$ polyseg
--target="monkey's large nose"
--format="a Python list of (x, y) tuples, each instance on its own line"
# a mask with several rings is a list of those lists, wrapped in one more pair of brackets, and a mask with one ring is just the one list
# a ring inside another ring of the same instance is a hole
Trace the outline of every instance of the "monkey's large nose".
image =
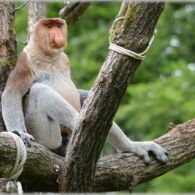
[(61, 35), (56, 35), (55, 38), (55, 48), (63, 48), (65, 45), (65, 37), (64, 37)]

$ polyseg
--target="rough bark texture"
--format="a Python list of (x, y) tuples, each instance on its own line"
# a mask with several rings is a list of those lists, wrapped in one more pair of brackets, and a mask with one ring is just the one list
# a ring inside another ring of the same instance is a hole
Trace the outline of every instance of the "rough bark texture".
[(32, 31), (34, 24), (39, 20), (46, 17), (47, 15), (47, 2), (41, 2), (31, 1), (29, 2), (28, 11), (28, 30), (29, 38)]
[[(14, 14), (14, 3), (10, 3), (7, 1), (1, 1), (0, 4), (0, 100), (1, 98), (2, 91), (5, 85), (8, 75), (13, 68), (15, 64), (16, 60), (16, 44), (15, 33)], [(1, 101), (0, 103), (0, 131), (4, 130), (3, 122), (1, 112)]]
[[(101, 69), (97, 79), (85, 102), (80, 114), (76, 129), (68, 149), (65, 159), (65, 168), (60, 179), (60, 191), (69, 192), (88, 192), (93, 191), (93, 187), (96, 164), (103, 146), (114, 116), (118, 108), (121, 99), (126, 89), (129, 82), (132, 78), (136, 69), (141, 62), (129, 57), (121, 55), (113, 51), (109, 51), (107, 58)], [(164, 3), (123, 3), (120, 11), (118, 17), (123, 18), (117, 20), (113, 25), (110, 38), (111, 42), (117, 43), (119, 45), (137, 52), (144, 51), (148, 44), (153, 34), (155, 26), (164, 7)]]
[[(0, 4), (0, 131), (4, 131), (4, 126), (2, 117), (1, 112), (1, 97), (2, 91), (5, 85), (8, 75), (14, 66), (16, 61), (16, 44), (15, 33), (14, 14), (14, 3), (11, 3), (7, 1), (1, 1)], [(3, 191), (5, 188), (5, 183), (2, 182), (0, 185), (0, 191)]]
[[(194, 119), (181, 125), (175, 126), (170, 132), (155, 140), (158, 143), (167, 149), (169, 154), (169, 162), (165, 165), (161, 164), (152, 158), (150, 166), (145, 166), (142, 160), (132, 154), (122, 154), (120, 153), (103, 157), (98, 161), (97, 166), (95, 180), (95, 186), (94, 191), (99, 192), (103, 192), (125, 190), (132, 190), (138, 185), (142, 183), (155, 178), (195, 158), (195, 119)], [(28, 152), (28, 156), (21, 179), (25, 191), (58, 191), (58, 185), (56, 181), (58, 176), (61, 172), (64, 163), (64, 159), (52, 153), (39, 144), (34, 143), (31, 148), (27, 148)], [(8, 137), (4, 137), (0, 135), (0, 176), (5, 177), (12, 169), (15, 161), (16, 151), (14, 141)], [(57, 170), (59, 165), (59, 171), (54, 171)]]
[(71, 3), (67, 5), (62, 9), (61, 9), (59, 13), (60, 17), (65, 18), (68, 25), (69, 24), (75, 24), (83, 13), (84, 13), (90, 4), (89, 2), (73, 2), (75, 3)]

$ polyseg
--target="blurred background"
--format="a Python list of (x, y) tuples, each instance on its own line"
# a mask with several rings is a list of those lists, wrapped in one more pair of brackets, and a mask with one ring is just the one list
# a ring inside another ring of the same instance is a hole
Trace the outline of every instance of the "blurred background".
[[(175, 4), (167, 3), (164, 11), (158, 23), (157, 28), (158, 32), (152, 45), (145, 59), (137, 71), (132, 83), (130, 84), (122, 101), (115, 120), (132, 140), (151, 140), (167, 132), (170, 123), (179, 124), (195, 117), (195, 3), (185, 3)], [(78, 88), (86, 89), (90, 89), (103, 63), (108, 51), (108, 44), (109, 30), (114, 19), (120, 7), (120, 3), (93, 3), (75, 25), (68, 27), (68, 46), (65, 51), (70, 59), (72, 70), (72, 76)], [(154, 180), (144, 184), (136, 188), (136, 192), (195, 192), (195, 160), (177, 169)], [(27, 34), (27, 14), (26, 7), (16, 12), (16, 24), (18, 48), (19, 53), (25, 45), (21, 42), (26, 42)], [(58, 17), (59, 10), (63, 7), (63, 3), (50, 3), (48, 9), (48, 17)], [(109, 154), (115, 151), (110, 146), (106, 145), (102, 154)]]

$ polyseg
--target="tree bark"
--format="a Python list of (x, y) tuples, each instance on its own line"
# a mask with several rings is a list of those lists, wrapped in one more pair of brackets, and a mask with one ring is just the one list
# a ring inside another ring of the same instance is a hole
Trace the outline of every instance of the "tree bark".
[(3, 89), (7, 79), (7, 77), (10, 71), (14, 66), (16, 61), (16, 42), (15, 35), (14, 16), (14, 3), (9, 3), (6, 1), (2, 1), (0, 4), (0, 89), (2, 92), (2, 88)]
[[(151, 164), (147, 167), (141, 159), (132, 154), (124, 153), (119, 153), (112, 155), (105, 156), (99, 159), (97, 166), (95, 177), (95, 186), (94, 191), (98, 192), (102, 192), (126, 190), (128, 189), (132, 191), (136, 186), (140, 184), (155, 178), (179, 166), (192, 160), (195, 156), (195, 118), (183, 124), (175, 126), (171, 131), (159, 138), (154, 140), (168, 150), (169, 156), (169, 160), (167, 164), (161, 164), (152, 158)], [(57, 156), (39, 144), (34, 143), (31, 148), (27, 148), (28, 154), (27, 162), (25, 164), (23, 173), (20, 179), (22, 182), (23, 187), (25, 191), (43, 191), (45, 192), (58, 191), (58, 186), (57, 179), (63, 169), (64, 163), (64, 158)], [(0, 173), (1, 177), (5, 177), (12, 169), (15, 162), (16, 150), (14, 141), (9, 137), (4, 137), (0, 135)]]
[(28, 7), (28, 36), (29, 34), (28, 38), (28, 40), (33, 29), (34, 24), (39, 20), (46, 17), (47, 15), (47, 2), (42, 2), (30, 1)]
[[(96, 164), (115, 114), (117, 110), (121, 99), (140, 62), (140, 61), (134, 59), (117, 53), (113, 51), (109, 51), (108, 55), (101, 69), (97, 79), (87, 98), (81, 111), (79, 119), (65, 158), (65, 168), (60, 178), (60, 191), (65, 192), (89, 192), (93, 191), (94, 177), (95, 176)], [(130, 49), (136, 52), (141, 52), (145, 50), (152, 36), (159, 17), (164, 7), (164, 3), (123, 3), (118, 16), (112, 27), (110, 37), (110, 41), (128, 49)]]
[[(15, 33), (14, 14), (14, 3), (9, 2), (5, 0), (0, 2), (0, 100), (1, 98), (1, 94), (7, 80), (8, 75), (13, 68), (15, 64), (16, 60), (16, 44)], [(4, 130), (3, 120), (1, 114), (0, 115), (0, 131)], [(1, 112), (1, 100), (0, 102), (0, 114)]]
[[(1, 94), (7, 80), (8, 75), (14, 66), (16, 61), (16, 43), (15, 34), (14, 13), (14, 7), (15, 9), (14, 3), (9, 2), (5, 0), (4, 2), (4, 0), (0, 2), (0, 131), (4, 130), (4, 125), (1, 113)], [(5, 188), (5, 183), (2, 182), (0, 185), (0, 191), (2, 192)]]

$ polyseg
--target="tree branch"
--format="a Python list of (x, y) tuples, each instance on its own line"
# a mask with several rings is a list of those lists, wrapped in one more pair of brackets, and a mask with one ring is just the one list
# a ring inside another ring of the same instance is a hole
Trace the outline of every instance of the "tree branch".
[[(16, 61), (16, 54), (17, 56), (16, 47), (15, 30), (14, 19), (14, 15), (13, 15), (15, 7), (15, 3), (8, 1), (1, 1), (0, 4), (0, 101), (1, 99), (1, 94), (7, 80), (8, 75), (15, 65)], [(3, 122), (2, 115), (0, 114), (0, 131), (4, 130), (4, 126)], [(0, 102), (0, 113), (1, 113), (1, 100)]]
[(91, 4), (88, 2), (75, 2), (71, 3), (67, 5), (62, 9), (61, 9), (59, 13), (60, 17), (65, 18), (67, 23), (67, 24), (72, 25), (70, 24), (75, 24), (83, 13), (84, 13), (89, 6)]
[[(68, 149), (65, 158), (65, 170), (60, 179), (60, 191), (67, 192), (88, 192), (93, 191), (94, 178), (95, 174), (96, 164), (105, 141), (113, 119), (123, 95), (138, 66), (141, 62), (134, 59), (117, 53), (111, 50), (110, 50), (104, 63), (101, 69), (97, 79), (86, 100), (81, 110), (79, 119)], [(136, 52), (141, 52), (145, 50), (153, 34), (155, 26), (164, 7), (164, 3), (145, 3), (123, 3), (118, 16), (124, 18), (121, 20), (117, 20), (112, 27), (110, 38), (111, 42)]]
[(28, 40), (29, 40), (31, 33), (33, 29), (35, 23), (39, 20), (46, 17), (47, 15), (47, 2), (30, 1), (28, 4)]
[(13, 13), (14, 13), (15, 4), (13, 2), (5, 1), (1, 1), (0, 4), (0, 19), (1, 17), (0, 24), (0, 90), (4, 90), (3, 89), (7, 80), (8, 75), (11, 70), (14, 66), (16, 61), (16, 43), (15, 34), (14, 17)]
[(26, 6), (29, 2), (28, 1), (24, 3), (23, 4), (16, 8), (15, 7), (14, 13), (19, 10)]
[(167, 149), (169, 159), (168, 163), (163, 165), (159, 163), (153, 158), (149, 166), (144, 165), (143, 161), (133, 155), (129, 154), (118, 154), (111, 156), (105, 156), (99, 161), (97, 166), (95, 188), (98, 191), (109, 191), (124, 190), (128, 189), (131, 191), (138, 185), (145, 182), (153, 179), (160, 176), (165, 173), (172, 170), (181, 165), (190, 161), (195, 158), (195, 118), (183, 124), (176, 126), (167, 133), (159, 138), (154, 140), (157, 144), (158, 143), (166, 149)]
[[(99, 159), (97, 166), (95, 180), (95, 186), (94, 191), (98, 192), (126, 190), (128, 189), (132, 190), (138, 185), (155, 178), (179, 166), (192, 160), (195, 156), (195, 118), (183, 124), (175, 126), (173, 129), (166, 134), (155, 140), (158, 143), (168, 150), (169, 154), (169, 162), (165, 165), (161, 164), (152, 158), (151, 164), (147, 167), (141, 159), (132, 154), (127, 154), (117, 153), (119, 154), (105, 156)], [(56, 155), (37, 143), (33, 143), (32, 148), (27, 148), (28, 156), (21, 179), (23, 187), (26, 191), (58, 191), (58, 185), (56, 181), (59, 174), (61, 174), (64, 162), (63, 158)], [(0, 175), (3, 177), (10, 172), (13, 167), (15, 161), (16, 151), (14, 141), (8, 137), (4, 137), (0, 135)], [(59, 171), (53, 171), (58, 170), (59, 165)]]

